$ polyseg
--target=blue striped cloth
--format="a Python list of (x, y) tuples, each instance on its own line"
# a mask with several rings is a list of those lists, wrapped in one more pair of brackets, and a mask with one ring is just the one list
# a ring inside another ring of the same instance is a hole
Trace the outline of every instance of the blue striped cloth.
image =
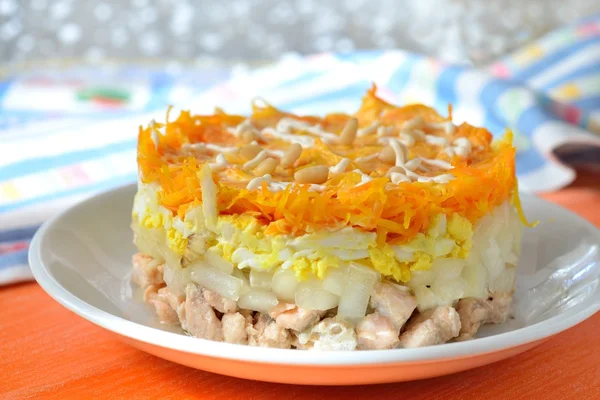
[(487, 127), (493, 134), (502, 134), (507, 126), (516, 132), (517, 168), (521, 189), (529, 191), (557, 190), (573, 181), (573, 168), (560, 160), (598, 161), (593, 149), (600, 150), (600, 15), (554, 32), (483, 70), (443, 63), (437, 60), (400, 51), (367, 51), (344, 54), (322, 54), (309, 57), (288, 57), (263, 68), (233, 73), (219, 68), (209, 68), (167, 72), (137, 67), (125, 67), (109, 70), (81, 68), (35, 71), (5, 79), (0, 85), (0, 285), (31, 278), (27, 263), (27, 248), (34, 231), (49, 217), (92, 194), (136, 179), (135, 144), (138, 126), (153, 118), (162, 120), (168, 103), (201, 113), (212, 112), (216, 104), (232, 112), (248, 113), (250, 101), (257, 95), (280, 107), (297, 113), (320, 114), (330, 111), (352, 111), (357, 108), (361, 97), (374, 81), (378, 86), (380, 95), (394, 102), (431, 104), (442, 113), (447, 113), (448, 103), (452, 103), (456, 122), (466, 121)]

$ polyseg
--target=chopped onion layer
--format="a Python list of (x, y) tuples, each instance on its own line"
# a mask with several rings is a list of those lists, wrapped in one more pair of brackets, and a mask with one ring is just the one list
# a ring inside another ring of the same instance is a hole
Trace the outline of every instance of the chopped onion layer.
[(274, 275), (272, 279), (272, 289), (280, 299), (289, 302), (293, 302), (295, 297), (295, 292), (297, 287), (299, 283), (295, 276), (295, 272), (292, 270), (279, 269)]
[(271, 289), (273, 276), (273, 273), (268, 271), (264, 271), (252, 269), (249, 275), (250, 286), (254, 288)]
[(238, 306), (243, 309), (247, 309), (261, 312), (267, 314), (277, 305), (279, 301), (276, 296), (273, 292), (262, 289), (251, 288), (251, 289), (241, 296), (238, 301)]
[(343, 289), (338, 308), (338, 316), (346, 319), (351, 322), (356, 322), (365, 316), (371, 293), (375, 284), (380, 280), (380, 274), (370, 268), (354, 263), (350, 263), (347, 281)]
[(323, 289), (321, 282), (313, 282), (301, 283), (295, 295), (295, 302), (298, 307), (309, 310), (321, 310), (323, 311), (332, 309), (338, 306), (339, 297)]
[(213, 267), (201, 262), (192, 263), (189, 267), (191, 271), (190, 275), (192, 280), (207, 289), (215, 292), (228, 299), (235, 300), (239, 299), (243, 284), (243, 280), (227, 274), (214, 267)]

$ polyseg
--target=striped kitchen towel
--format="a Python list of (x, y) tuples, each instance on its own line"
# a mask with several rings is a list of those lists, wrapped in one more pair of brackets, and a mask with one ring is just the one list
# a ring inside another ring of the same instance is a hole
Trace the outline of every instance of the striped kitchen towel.
[(598, 160), (600, 145), (600, 15), (553, 33), (483, 70), (477, 70), (466, 66), (448, 65), (436, 60), (400, 51), (365, 51), (346, 54), (324, 54), (307, 57), (289, 56), (264, 68), (235, 71), (215, 69), (207, 73), (193, 69), (168, 73), (136, 67), (111, 68), (108, 72), (98, 69), (72, 68), (67, 70), (39, 71), (13, 77), (0, 84), (0, 284), (30, 278), (27, 262), (27, 245), (40, 223), (66, 207), (92, 194), (136, 179), (135, 142), (138, 126), (152, 118), (163, 119), (166, 105), (173, 104), (199, 112), (211, 112), (216, 104), (232, 112), (247, 112), (251, 99), (259, 95), (279, 107), (298, 113), (323, 113), (329, 111), (351, 111), (356, 108), (363, 93), (375, 81), (383, 97), (400, 103), (421, 102), (432, 105), (442, 113), (446, 113), (448, 103), (453, 103), (455, 120), (485, 126), (495, 134), (501, 134), (507, 126), (516, 132), (518, 174), (523, 191), (549, 191), (565, 186), (574, 178), (573, 169), (560, 161)]

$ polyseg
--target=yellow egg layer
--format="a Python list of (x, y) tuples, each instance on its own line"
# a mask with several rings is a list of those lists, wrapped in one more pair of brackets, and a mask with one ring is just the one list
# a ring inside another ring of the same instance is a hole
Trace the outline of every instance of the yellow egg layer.
[(342, 230), (308, 233), (300, 237), (289, 235), (273, 235), (266, 233), (266, 227), (255, 215), (218, 215), (216, 226), (212, 229), (207, 228), (201, 207), (196, 207), (188, 211), (183, 220), (170, 214), (158, 201), (157, 187), (142, 183), (134, 202), (133, 219), (140, 229), (164, 231), (164, 245), (178, 260), (186, 257), (191, 238), (201, 237), (203, 241), (202, 249), (211, 249), (240, 269), (250, 268), (271, 271), (281, 268), (293, 270), (298, 281), (304, 281), (312, 278), (323, 279), (329, 270), (351, 262), (356, 262), (374, 269), (383, 276), (399, 282), (409, 282), (413, 271), (428, 271), (435, 260), (441, 258), (467, 258), (472, 244), (473, 226), (466, 218), (456, 214), (448, 216), (440, 214), (432, 218), (432, 224), (426, 232), (417, 234), (410, 242), (401, 244), (378, 243), (376, 234), (346, 227)]

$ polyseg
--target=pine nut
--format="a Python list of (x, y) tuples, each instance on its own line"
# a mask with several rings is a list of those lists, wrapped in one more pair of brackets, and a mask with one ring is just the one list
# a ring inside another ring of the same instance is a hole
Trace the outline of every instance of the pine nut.
[(401, 132), (400, 135), (400, 141), (409, 147), (414, 145), (416, 141), (414, 136), (413, 136), (410, 134), (405, 132)]
[(326, 182), (328, 178), (329, 171), (328, 167), (323, 165), (310, 167), (297, 171), (294, 175), (295, 181), (299, 183), (304, 183), (321, 184)]
[(257, 138), (253, 129), (249, 128), (249, 129), (244, 130), (241, 135), (242, 141), (243, 143), (248, 144), (249, 144)]
[(402, 130), (407, 130), (418, 129), (422, 127), (425, 123), (424, 119), (419, 115), (418, 115), (407, 121), (405, 121), (402, 127)]
[(366, 127), (358, 130), (357, 135), (358, 136), (362, 137), (370, 135), (376, 131), (380, 126), (380, 122), (376, 121), (375, 121)]
[(375, 164), (371, 162), (366, 162), (368, 163), (360, 163), (359, 166), (360, 169), (363, 173), (368, 175), (369, 174), (375, 170)]
[(277, 160), (273, 158), (267, 158), (261, 162), (255, 169), (254, 173), (258, 176), (262, 176), (268, 174), (272, 174), (276, 168), (278, 164)]
[(262, 150), (261, 146), (249, 144), (244, 146), (240, 149), (240, 154), (243, 158), (247, 160), (251, 160), (255, 158)]
[(383, 162), (387, 164), (395, 164), (395, 153), (392, 147), (390, 146), (386, 146), (381, 152), (379, 156), (379, 159)]
[(406, 170), (402, 167), (398, 166), (394, 166), (394, 167), (389, 168), (385, 175), (386, 177), (390, 177), (392, 173), (404, 173), (405, 171)]
[(340, 140), (341, 144), (346, 145), (352, 145), (357, 135), (358, 125), (358, 120), (353, 117), (347, 122), (340, 135)]
[(377, 136), (379, 137), (392, 136), (394, 135), (396, 130), (395, 127), (391, 126), (379, 126), (377, 129)]
[(390, 144), (395, 154), (395, 165), (399, 166), (403, 164), (407, 161), (408, 161), (408, 150), (405, 145), (398, 140), (396, 139), (392, 139), (391, 141), (390, 139)]
[(403, 174), (398, 172), (395, 172), (391, 173), (391, 181), (393, 184), (397, 184), (401, 182), (411, 182), (410, 178)]
[(406, 133), (410, 134), (415, 140), (416, 141), (421, 141), (425, 140), (425, 134), (422, 130), (416, 129), (412, 129), (414, 130), (407, 131)]
[(290, 145), (281, 162), (281, 165), (286, 168), (292, 166), (300, 156), (302, 151), (302, 147), (299, 143), (295, 143)]

